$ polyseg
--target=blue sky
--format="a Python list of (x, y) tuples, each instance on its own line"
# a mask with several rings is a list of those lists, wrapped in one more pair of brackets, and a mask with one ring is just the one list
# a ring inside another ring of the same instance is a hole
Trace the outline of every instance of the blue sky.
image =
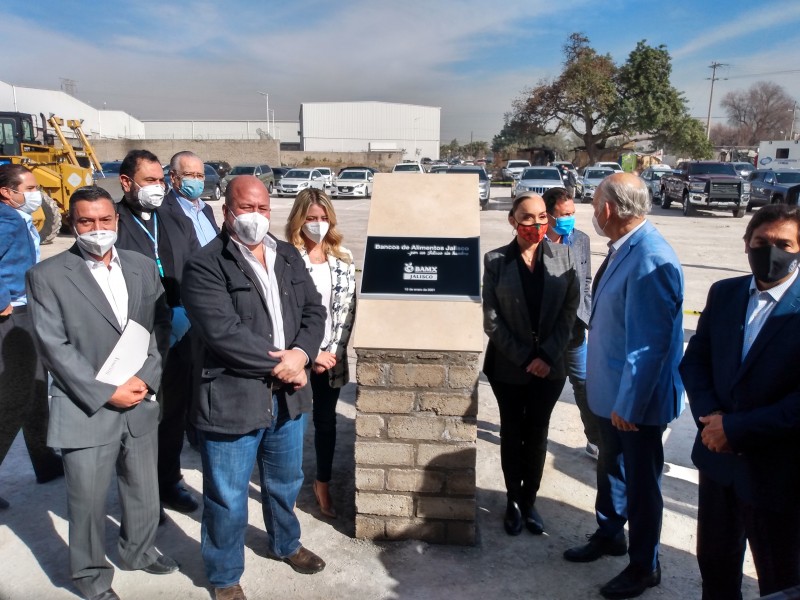
[(470, 0), (405, 0), (401, 2), (296, 0), (292, 3), (254, 0), (101, 2), (88, 0), (5, 0), (2, 5), (3, 35), (7, 56), (0, 67), (0, 79), (14, 85), (58, 89), (61, 77), (77, 81), (77, 96), (95, 106), (126, 110), (138, 118), (261, 119), (265, 116), (264, 90), (277, 119), (297, 119), (300, 102), (372, 100), (441, 106), (442, 141), (490, 140), (502, 127), (503, 114), (523, 89), (560, 73), (563, 43), (574, 30), (586, 33), (595, 49), (622, 63), (639, 40), (666, 45), (673, 58), (672, 84), (685, 93), (692, 115), (706, 117), (712, 60), (730, 65), (719, 70), (714, 92), (713, 122), (725, 121), (717, 102), (727, 91), (743, 89), (760, 80), (775, 81), (800, 100), (800, 26), (800, 2), (757, 0), (719, 2), (711, 0), (632, 1), (508, 0), (498, 3)]

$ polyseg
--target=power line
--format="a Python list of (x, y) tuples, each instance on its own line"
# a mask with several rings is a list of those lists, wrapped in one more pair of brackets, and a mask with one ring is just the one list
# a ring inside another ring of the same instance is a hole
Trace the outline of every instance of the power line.
[(771, 72), (759, 73), (746, 74), (742, 75), (736, 75), (730, 76), (726, 79), (736, 79), (765, 76), (783, 74), (800, 73), (800, 69), (795, 69), (791, 70), (784, 70)]

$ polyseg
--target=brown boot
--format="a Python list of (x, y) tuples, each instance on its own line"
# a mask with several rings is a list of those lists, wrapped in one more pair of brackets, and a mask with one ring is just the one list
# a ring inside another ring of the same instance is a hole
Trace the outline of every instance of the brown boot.
[(322, 482), (315, 480), (312, 485), (315, 496), (321, 512), (323, 516), (334, 519), (337, 518), (337, 513), (333, 505), (329, 492), (329, 484), (326, 482)]
[(242, 589), (239, 584), (235, 584), (235, 585), (223, 588), (215, 588), (215, 600), (246, 600), (246, 597)]

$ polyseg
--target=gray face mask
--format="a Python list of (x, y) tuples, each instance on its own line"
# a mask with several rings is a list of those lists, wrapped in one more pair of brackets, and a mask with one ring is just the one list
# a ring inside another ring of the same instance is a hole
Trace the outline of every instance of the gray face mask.
[(75, 230), (76, 240), (77, 244), (85, 251), (95, 256), (102, 257), (111, 249), (116, 242), (117, 238), (117, 234), (116, 230), (94, 230), (79, 235)]

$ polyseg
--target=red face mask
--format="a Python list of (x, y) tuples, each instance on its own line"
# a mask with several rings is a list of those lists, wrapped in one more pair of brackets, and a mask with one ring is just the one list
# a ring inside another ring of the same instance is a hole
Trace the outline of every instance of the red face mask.
[(529, 243), (533, 244), (537, 244), (545, 237), (548, 227), (548, 223), (538, 223), (540, 224), (526, 225), (518, 224), (517, 229), (517, 235)]

